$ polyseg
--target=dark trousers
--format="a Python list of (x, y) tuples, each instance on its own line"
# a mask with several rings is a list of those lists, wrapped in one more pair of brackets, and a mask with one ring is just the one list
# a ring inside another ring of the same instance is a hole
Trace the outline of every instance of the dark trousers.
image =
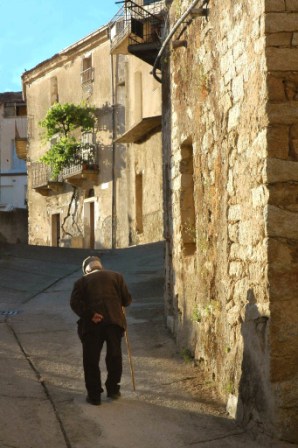
[(100, 357), (104, 342), (106, 342), (106, 358), (107, 378), (105, 383), (108, 395), (119, 392), (120, 388), (120, 383), (122, 372), (122, 359), (121, 342), (123, 334), (123, 329), (116, 325), (105, 325), (100, 323), (95, 325), (92, 331), (85, 333), (82, 338), (83, 352), (83, 363), (86, 389), (90, 398), (95, 399), (99, 399), (102, 391), (101, 374), (99, 365)]

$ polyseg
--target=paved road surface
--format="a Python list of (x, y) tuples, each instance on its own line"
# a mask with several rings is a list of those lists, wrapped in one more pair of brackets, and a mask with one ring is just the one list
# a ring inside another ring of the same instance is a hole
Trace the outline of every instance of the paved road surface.
[[(124, 361), (124, 372), (122, 384), (122, 399), (110, 402), (105, 396), (100, 408), (86, 404), (81, 359), (81, 346), (76, 334), (76, 317), (69, 308), (69, 296), (73, 283), (81, 274), (80, 268), (82, 259), (90, 253), (82, 250), (5, 245), (0, 247), (0, 448), (180, 448), (184, 447), (225, 448), (259, 448), (269, 446), (276, 448), (294, 447), (286, 443), (271, 441), (263, 436), (254, 439), (251, 432), (246, 432), (227, 417), (224, 407), (214, 397), (211, 386), (200, 375), (196, 368), (184, 362), (164, 325), (163, 310), (163, 243), (114, 251), (99, 252), (106, 267), (124, 273), (135, 301), (127, 312), (129, 327), (129, 336), (133, 354), (137, 390), (133, 393), (126, 349), (123, 343)], [(105, 366), (102, 358), (101, 367), (105, 376)]]

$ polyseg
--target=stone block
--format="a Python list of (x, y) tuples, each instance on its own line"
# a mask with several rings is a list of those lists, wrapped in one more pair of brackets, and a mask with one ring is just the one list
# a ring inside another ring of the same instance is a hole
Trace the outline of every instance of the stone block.
[[(269, 205), (265, 207), (264, 213), (264, 217), (266, 225), (267, 236), (272, 237), (288, 238), (293, 239), (298, 239), (298, 214), (287, 211), (273, 205)], [(298, 282), (298, 276), (297, 278), (297, 284)]]
[[(256, 263), (250, 263), (249, 265), (248, 272), (249, 270), (249, 275), (251, 282), (256, 283), (261, 283), (262, 280), (265, 283), (264, 277), (265, 278), (265, 267), (258, 262), (254, 262)], [(260, 310), (262, 311), (262, 315), (264, 315), (264, 310)]]
[(242, 263), (241, 263), (237, 261), (231, 261), (229, 265), (229, 276), (233, 277), (234, 276), (238, 278), (239, 278), (242, 276), (243, 272), (243, 267)]
[(274, 77), (276, 76), (269, 75), (267, 80), (268, 96), (269, 100), (273, 102), (285, 102), (287, 98), (286, 99), (285, 90), (285, 86), (282, 78)]
[(265, 0), (265, 12), (278, 12), (285, 11), (285, 0)]
[(271, 125), (291, 125), (298, 120), (298, 102), (288, 102), (286, 103), (269, 103), (267, 107), (267, 112), (269, 121)]
[(228, 131), (230, 131), (235, 127), (236, 127), (239, 122), (240, 114), (240, 106), (241, 105), (237, 104), (231, 108), (229, 112), (228, 121)]
[[(271, 362), (271, 377), (272, 381), (285, 381), (294, 377), (298, 374), (298, 301), (296, 297), (295, 299), (286, 300), (286, 303), (281, 301), (272, 301), (271, 306), (270, 341), (273, 356)], [(298, 389), (296, 392), (287, 398), (288, 404), (293, 399), (298, 400)]]
[(279, 159), (287, 159), (289, 151), (289, 126), (269, 126), (267, 130), (268, 154), (271, 157), (275, 157)]
[(290, 144), (291, 154), (295, 159), (296, 161), (298, 158), (298, 139), (291, 139)]
[(254, 53), (255, 55), (259, 55), (263, 54), (266, 44), (265, 38), (266, 37), (262, 36), (260, 37), (254, 41), (253, 47)]
[(230, 240), (234, 242), (238, 242), (239, 238), (238, 236), (239, 234), (239, 225), (238, 223), (236, 224), (229, 224), (228, 227), (228, 235)]
[(243, 221), (243, 220), (239, 222), (239, 243), (243, 245), (243, 246), (248, 245), (250, 245), (255, 246), (258, 241), (260, 240), (261, 236), (258, 226), (255, 221), (254, 219), (247, 221)]
[(266, 161), (264, 176), (264, 183), (289, 182), (293, 182), (291, 181), (298, 182), (298, 162), (295, 162), (271, 158)]
[[(298, 71), (298, 48), (282, 48), (268, 47), (266, 50), (267, 66), (269, 71), (275, 70), (276, 71)], [(297, 15), (297, 29), (298, 27), (298, 13)]]
[(229, 169), (228, 178), (227, 187), (227, 191), (231, 196), (234, 195), (234, 189), (233, 174), (233, 170), (231, 169)]
[(268, 33), (293, 32), (298, 31), (298, 13), (276, 13), (275, 12), (266, 14), (265, 23), (265, 32)]
[(293, 241), (282, 240), (270, 238), (268, 246), (268, 262), (270, 266), (270, 275), (274, 276), (286, 272), (290, 271), (292, 269), (297, 270), (298, 266), (298, 242), (294, 243)]
[(298, 11), (298, 0), (285, 0), (286, 8), (287, 11)]
[(298, 46), (298, 32), (294, 32), (296, 33), (293, 33), (292, 38), (292, 46)]
[(298, 123), (294, 124), (290, 127), (290, 137), (293, 139), (298, 139)]
[(281, 206), (286, 209), (290, 211), (294, 211), (294, 210), (298, 211), (297, 209), (298, 203), (298, 186), (295, 182), (290, 184), (281, 182), (283, 183), (271, 184), (269, 187), (269, 203), (272, 205)]
[(232, 92), (234, 103), (239, 101), (239, 100), (243, 98), (244, 94), (243, 77), (244, 76), (238, 75), (232, 82)]
[(255, 254), (252, 246), (244, 246), (237, 243), (233, 243), (231, 246), (230, 251), (230, 256), (231, 260), (240, 260), (245, 261), (250, 260), (250, 262), (253, 258), (257, 258), (256, 254)]
[[(298, 356), (298, 298), (293, 298), (295, 299), (289, 300), (286, 304), (279, 302), (272, 302), (270, 306), (271, 314), (271, 325), (276, 327), (276, 331), (280, 332), (279, 339), (283, 340), (289, 337), (290, 333), (294, 331), (295, 338), (297, 335), (297, 342), (296, 346), (297, 354)], [(285, 323), (291, 327), (291, 331), (289, 328), (285, 328)], [(297, 374), (298, 372), (298, 362), (297, 364)]]
[(251, 190), (252, 202), (253, 208), (256, 208), (263, 207), (267, 204), (269, 196), (269, 192), (267, 188), (265, 186), (261, 185), (257, 187), (252, 189)]
[(238, 203), (237, 205), (233, 205), (229, 207), (228, 214), (228, 221), (232, 222), (233, 221), (238, 221), (241, 219), (242, 213), (242, 208)]
[(231, 327), (232, 327), (241, 323), (241, 308), (240, 304), (238, 304), (229, 309), (229, 310), (227, 313), (227, 321), (230, 326)]
[[(279, 417), (278, 427), (280, 439), (285, 440), (294, 444), (297, 444), (298, 438), (298, 405), (290, 407), (292, 408), (287, 407), (283, 408), (282, 404), (278, 411)], [(295, 380), (290, 381), (292, 391), (294, 390), (298, 390), (298, 385), (296, 379), (296, 384), (294, 384)], [(279, 388), (281, 386), (278, 384)]]
[[(271, 382), (282, 382), (287, 380), (291, 380), (297, 373), (297, 356), (295, 351), (293, 347), (293, 353), (286, 354), (288, 342), (282, 344), (272, 340), (271, 342), (272, 346), (272, 351), (280, 354), (280, 356), (272, 356), (271, 361)], [(274, 331), (277, 331), (276, 327), (273, 327)]]
[(234, 61), (237, 60), (244, 51), (244, 45), (242, 41), (238, 42), (237, 42), (233, 48), (232, 53), (233, 53), (233, 57)]
[(283, 47), (290, 47), (292, 42), (293, 33), (284, 32), (282, 33), (276, 33), (268, 34), (266, 37), (266, 46), (268, 47), (272, 46)]
[(219, 101), (219, 104), (225, 114), (232, 106), (232, 103), (229, 92), (227, 93), (221, 97)]

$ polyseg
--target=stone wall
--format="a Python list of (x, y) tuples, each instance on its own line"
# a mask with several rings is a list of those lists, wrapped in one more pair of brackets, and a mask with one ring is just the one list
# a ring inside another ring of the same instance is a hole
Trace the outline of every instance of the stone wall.
[[(165, 188), (169, 193), (165, 203), (174, 220), (167, 225), (168, 255), (167, 264), (168, 288), (173, 281), (173, 291), (168, 292), (166, 307), (169, 327), (174, 331), (180, 348), (191, 350), (196, 364), (206, 371), (227, 403), (230, 413), (246, 424), (254, 425), (280, 437), (297, 441), (297, 396), (293, 390), (297, 380), (297, 337), (296, 212), (296, 176), (297, 108), (296, 104), (297, 36), (297, 1), (284, 0), (249, 2), (242, 0), (209, 1), (210, 18), (195, 17), (187, 26), (177, 31), (163, 64), (169, 67), (171, 90), (165, 93), (172, 99), (172, 122), (169, 136), (163, 137), (168, 167), (165, 178), (169, 180)], [(170, 8), (170, 21), (172, 26), (191, 2), (174, 0)], [(190, 176), (186, 175), (185, 145), (192, 154), (193, 176), (193, 201), (189, 199)], [(187, 229), (192, 237), (192, 249), (185, 237)], [(193, 209), (196, 219), (192, 225)]]
[(292, 441), (298, 441), (298, 287), (297, 273), (298, 263), (297, 253), (298, 245), (297, 225), (298, 221), (298, 180), (297, 175), (298, 145), (298, 2), (294, 0), (266, 1), (266, 17), (265, 26), (267, 47), (266, 52), (268, 68), (268, 116), (269, 120), (268, 135), (268, 156), (265, 181), (269, 191), (269, 197), (265, 212), (267, 222), (268, 248), (268, 277), (271, 318), (270, 335), (271, 357), (270, 362), (271, 380), (277, 408), (278, 427), (282, 437)]
[(24, 209), (15, 209), (10, 212), (0, 212), (0, 241), (12, 244), (21, 243), (28, 243), (28, 211)]

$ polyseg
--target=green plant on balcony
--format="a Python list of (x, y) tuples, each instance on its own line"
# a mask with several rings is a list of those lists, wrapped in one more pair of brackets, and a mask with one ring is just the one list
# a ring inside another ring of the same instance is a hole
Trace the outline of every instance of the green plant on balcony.
[(66, 104), (55, 103), (48, 111), (44, 119), (39, 123), (41, 127), (45, 129), (44, 139), (50, 142), (54, 136), (58, 138), (56, 141), (40, 160), (51, 167), (53, 178), (57, 177), (62, 169), (76, 162), (76, 156), (81, 145), (80, 140), (74, 135), (75, 131), (86, 132), (90, 131), (94, 129), (96, 119), (95, 114), (95, 108), (83, 104), (79, 105), (64, 103)]

